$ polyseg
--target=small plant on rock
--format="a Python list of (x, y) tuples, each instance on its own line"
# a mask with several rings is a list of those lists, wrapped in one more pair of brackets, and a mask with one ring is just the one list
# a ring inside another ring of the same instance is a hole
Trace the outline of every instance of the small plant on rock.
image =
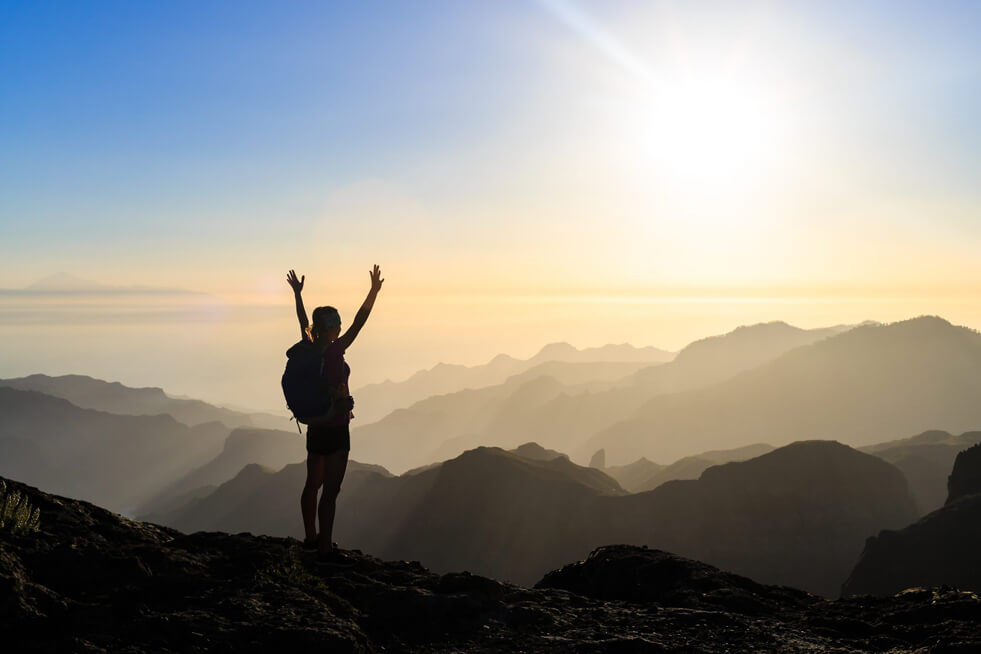
[(0, 479), (0, 530), (7, 531), (15, 534), (38, 532), (39, 526), (40, 510), (32, 506), (28, 500), (27, 496), (15, 490), (8, 490), (6, 483)]

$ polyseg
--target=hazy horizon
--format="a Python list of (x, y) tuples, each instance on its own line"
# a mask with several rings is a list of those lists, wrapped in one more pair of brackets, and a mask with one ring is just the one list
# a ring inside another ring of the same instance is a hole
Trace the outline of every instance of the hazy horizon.
[[(353, 368), (352, 388), (387, 380), (399, 381), (439, 363), (479, 365), (502, 353), (526, 360), (548, 343), (567, 342), (579, 349), (621, 343), (676, 351), (701, 338), (722, 334), (744, 325), (780, 321), (805, 329), (872, 321), (888, 323), (923, 315), (938, 315), (958, 325), (981, 329), (981, 302), (971, 297), (713, 297), (537, 296), (402, 297), (393, 292), (378, 303), (370, 324), (348, 356)], [(268, 298), (131, 294), (44, 293), (0, 296), (0, 336), (6, 345), (0, 357), (0, 378), (34, 374), (82, 374), (135, 386), (157, 386), (174, 395), (188, 396), (222, 405), (283, 413), (279, 377), (285, 364), (285, 349), (299, 337), (287, 289), (277, 303)], [(347, 302), (336, 302), (345, 318), (352, 315), (359, 299), (356, 293), (348, 293)], [(446, 310), (447, 320), (427, 325), (426, 311)], [(311, 309), (317, 296), (313, 288), (307, 293)], [(579, 314), (591, 317), (590, 322), (574, 320)]]

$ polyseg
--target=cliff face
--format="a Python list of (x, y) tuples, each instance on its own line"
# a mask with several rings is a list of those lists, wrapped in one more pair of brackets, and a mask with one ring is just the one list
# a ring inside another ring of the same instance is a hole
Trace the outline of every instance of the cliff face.
[(345, 553), (351, 567), (318, 569), (292, 539), (201, 532), (189, 535), (150, 524), (131, 521), (87, 503), (49, 495), (15, 482), (7, 482), (41, 509), (41, 531), (23, 536), (0, 531), (0, 605), (5, 651), (97, 652), (221, 651), (442, 652), (774, 651), (891, 650), (979, 651), (981, 602), (975, 595), (948, 589), (907, 593), (892, 598), (826, 601), (798, 590), (766, 586), (669, 553), (628, 546), (602, 547), (585, 560), (548, 575), (536, 588), (524, 588), (461, 572), (437, 575), (411, 562), (384, 562), (357, 552)]
[(910, 587), (948, 585), (974, 591), (981, 591), (981, 564), (978, 559), (981, 548), (981, 495), (972, 495), (937, 510), (902, 530), (881, 532), (878, 536), (869, 538), (858, 562), (842, 589), (842, 595), (857, 595), (861, 594), (888, 595)]
[(981, 443), (959, 453), (956, 457), (952, 471), (948, 479), (948, 497), (945, 504), (949, 504), (963, 497), (976, 494), (981, 494)]
[(868, 540), (860, 559), (842, 589), (843, 595), (864, 594), (889, 594), (913, 586), (949, 585), (981, 592), (981, 565), (978, 560), (981, 549), (981, 446), (976, 445), (962, 452), (957, 456), (949, 481), (949, 495), (946, 505), (900, 531), (884, 531)]

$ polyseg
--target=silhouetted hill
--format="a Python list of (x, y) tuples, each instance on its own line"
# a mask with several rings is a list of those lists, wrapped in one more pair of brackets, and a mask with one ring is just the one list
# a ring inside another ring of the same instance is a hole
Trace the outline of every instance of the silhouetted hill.
[(417, 372), (405, 381), (397, 382), (390, 381), (362, 386), (354, 391), (358, 404), (358, 420), (364, 424), (378, 421), (396, 409), (404, 408), (432, 396), (449, 394), (468, 389), (476, 389), (503, 383), (509, 377), (520, 374), (544, 363), (603, 364), (620, 378), (643, 366), (670, 361), (675, 354), (652, 347), (634, 347), (628, 344), (614, 345), (579, 350), (567, 343), (554, 343), (545, 346), (539, 353), (525, 361), (503, 354), (497, 356), (486, 364), (474, 366), (440, 363), (430, 369)]
[[(439, 570), (468, 569), (499, 578), (524, 581), (536, 579), (570, 551), (585, 553), (595, 546), (596, 534), (585, 525), (596, 512), (599, 498), (624, 493), (615, 481), (598, 470), (576, 466), (563, 457), (548, 461), (528, 460), (496, 448), (480, 448), (465, 453), (435, 469), (412, 478), (415, 484), (412, 500), (396, 511), (398, 530), (381, 534), (383, 538), (375, 540), (375, 526), (369, 521), (349, 532), (351, 541), (388, 556), (431, 562)], [(365, 502), (352, 496), (351, 506), (365, 506)]]
[(633, 463), (620, 466), (609, 466), (604, 468), (605, 472), (615, 478), (626, 491), (633, 493), (649, 491), (669, 481), (681, 479), (697, 479), (708, 467), (732, 461), (740, 461), (759, 456), (773, 450), (772, 446), (760, 443), (730, 450), (711, 451), (680, 459), (669, 465), (656, 464), (643, 457)]
[(198, 651), (461, 652), (808, 651), (920, 651), (926, 642), (937, 651), (975, 651), (981, 644), (976, 621), (981, 605), (976, 595), (943, 589), (882, 599), (823, 601), (794, 589), (769, 587), (665, 552), (622, 546), (604, 547), (583, 560), (548, 575), (536, 588), (523, 588), (466, 573), (433, 574), (417, 563), (387, 562), (356, 552), (345, 552), (350, 568), (317, 569), (295, 540), (220, 533), (185, 534), (155, 525), (126, 520), (88, 503), (49, 495), (15, 482), (7, 482), (42, 510), (41, 532), (18, 536), (0, 530), (0, 607), (4, 616), (4, 647), (12, 652), (120, 651)]
[(509, 451), (523, 458), (534, 460), (548, 461), (559, 457), (568, 459), (567, 455), (557, 451), (544, 448), (533, 442), (529, 442)]
[(698, 480), (671, 481), (652, 491), (623, 497), (616, 509), (608, 507), (604, 513), (616, 522), (607, 529), (616, 530), (621, 542), (640, 543), (692, 557), (763, 582), (789, 585), (833, 597), (859, 554), (866, 538), (880, 529), (906, 525), (916, 513), (903, 474), (884, 461), (832, 441), (796, 442), (748, 461), (728, 463), (706, 469)]
[(755, 444), (729, 450), (720, 450), (704, 452), (697, 455), (683, 458), (654, 472), (647, 477), (638, 481), (632, 492), (642, 492), (652, 490), (670, 481), (689, 479), (698, 479), (705, 470), (713, 466), (734, 461), (742, 461), (762, 455), (773, 450), (772, 446), (764, 444)]
[[(303, 534), (299, 511), (299, 494), (306, 479), (306, 463), (291, 463), (278, 470), (253, 463), (246, 465), (231, 479), (220, 485), (212, 492), (193, 499), (180, 506), (141, 515), (141, 519), (174, 527), (188, 532), (221, 530), (235, 533), (247, 531), (259, 534), (287, 535), (302, 538)], [(355, 495), (366, 480), (375, 477), (382, 479), (392, 476), (383, 468), (350, 460), (344, 482), (344, 494)]]
[(886, 442), (860, 448), (863, 451), (879, 457), (893, 464), (903, 472), (908, 481), (920, 515), (924, 515), (942, 506), (947, 496), (947, 479), (958, 453), (967, 447), (981, 442), (981, 432), (975, 431), (955, 436), (943, 431), (932, 430), (910, 438)]
[[(359, 459), (378, 462), (397, 472), (455, 456), (464, 451), (484, 444), (509, 448), (530, 440), (557, 450), (576, 453), (575, 459), (585, 463), (601, 446), (582, 448), (583, 441), (625, 419), (660, 393), (674, 393), (725, 380), (739, 372), (760, 365), (802, 343), (810, 343), (843, 331), (844, 327), (803, 331), (780, 322), (740, 328), (729, 334), (700, 341), (686, 348), (676, 361), (645, 368), (618, 380), (600, 374), (612, 370), (580, 368), (575, 377), (563, 366), (544, 367), (511, 377), (503, 384), (432, 397), (392, 413), (374, 424), (355, 426), (354, 453)], [(637, 457), (614, 455), (607, 449), (607, 464), (625, 463)], [(698, 450), (649, 458), (673, 460)], [(747, 438), (738, 445), (759, 439)], [(540, 372), (538, 381), (531, 378)]]
[(0, 386), (41, 392), (56, 397), (63, 398), (80, 407), (124, 415), (146, 415), (169, 414), (178, 421), (190, 426), (211, 422), (221, 422), (230, 428), (246, 426), (282, 428), (290, 425), (286, 418), (260, 413), (245, 413), (214, 406), (198, 400), (172, 398), (159, 388), (131, 388), (116, 382), (109, 382), (82, 375), (68, 375), (53, 377), (41, 374), (34, 374), (26, 377), (0, 380)]
[(0, 387), (0, 474), (18, 477), (30, 483), (42, 485), (54, 491), (91, 499), (122, 512), (130, 511), (155, 496), (174, 480), (217, 455), (228, 433), (226, 426), (216, 422), (189, 427), (166, 414), (147, 416), (120, 415), (78, 407), (66, 400), (37, 392)]
[(219, 485), (235, 477), (246, 465), (255, 464), (278, 470), (291, 463), (303, 462), (306, 458), (305, 438), (295, 432), (243, 428), (234, 430), (229, 435), (220, 454), (206, 464), (184, 476), (165, 489), (149, 503), (138, 508), (137, 515), (157, 514), (165, 506), (174, 506), (173, 498), (184, 495), (202, 487)]
[[(438, 570), (463, 569), (528, 583), (564, 560), (579, 558), (603, 543), (623, 542), (671, 549), (756, 578), (832, 595), (856, 559), (866, 538), (881, 529), (907, 524), (916, 516), (903, 475), (888, 463), (834, 442), (796, 443), (749, 461), (708, 468), (699, 480), (669, 482), (650, 492), (626, 496), (613, 479), (597, 470), (575, 465), (563, 456), (547, 460), (529, 459), (495, 448), (478, 448), (433, 468), (394, 478), (350, 470), (339, 498), (335, 540), (391, 558), (418, 559)], [(276, 472), (250, 469), (166, 522), (183, 529), (225, 529), (282, 535), (300, 535), (297, 501), (305, 473), (299, 464)], [(235, 521), (228, 521), (229, 507), (238, 507)]]
[(925, 317), (888, 325), (867, 325), (791, 351), (769, 363), (708, 388), (654, 397), (628, 419), (600, 432), (583, 445), (574, 456), (586, 456), (603, 446), (610, 462), (627, 461), (643, 456), (659, 460), (689, 455), (700, 450), (729, 447), (762, 440), (778, 445), (796, 439), (833, 438), (858, 447), (881, 441), (897, 433), (912, 433), (938, 428), (956, 433), (977, 427), (981, 421), (981, 335), (970, 329), (953, 326), (940, 318)]

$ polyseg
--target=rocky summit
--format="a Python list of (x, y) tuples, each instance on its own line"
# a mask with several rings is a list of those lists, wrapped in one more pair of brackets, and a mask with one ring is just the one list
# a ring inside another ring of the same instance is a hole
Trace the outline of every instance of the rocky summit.
[(829, 601), (795, 589), (763, 585), (705, 564), (655, 550), (626, 546), (599, 547), (586, 559), (548, 574), (534, 589), (521, 587), (462, 572), (438, 575), (413, 562), (385, 562), (353, 550), (344, 554), (350, 566), (319, 569), (294, 539), (198, 532), (190, 535), (152, 524), (131, 521), (89, 503), (48, 495), (13, 481), (7, 487), (25, 494), (41, 513), (40, 531), (24, 534), (0, 531), (0, 611), (5, 651), (112, 652), (279, 651), (380, 652), (713, 652), (758, 651), (787, 652), (981, 652), (981, 600), (974, 594), (949, 588), (919, 589), (884, 598), (860, 597)]

